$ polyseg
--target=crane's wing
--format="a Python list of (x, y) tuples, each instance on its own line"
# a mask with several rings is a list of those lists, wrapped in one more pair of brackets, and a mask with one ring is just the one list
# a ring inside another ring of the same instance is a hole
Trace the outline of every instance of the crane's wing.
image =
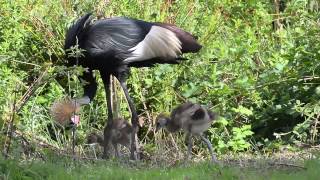
[(197, 41), (195, 37), (191, 34), (190, 33), (183, 30), (174, 25), (166, 23), (156, 23), (156, 25), (167, 29), (175, 33), (175, 34), (181, 42), (181, 52), (183, 53), (187, 53), (192, 52), (194, 53), (199, 51), (202, 47)]
[(92, 57), (96, 57), (103, 56), (108, 59), (108, 56), (117, 57), (121, 59), (125, 59), (130, 53), (129, 49), (135, 46), (142, 41), (146, 33), (133, 22), (128, 19), (124, 18), (111, 18), (109, 19), (99, 20), (93, 23), (90, 28), (88, 28), (86, 40), (81, 44), (88, 52)]
[(100, 20), (91, 25), (87, 32), (87, 37), (85, 43), (82, 44), (91, 56), (112, 56), (121, 59), (126, 63), (130, 63), (140, 61), (156, 58), (168, 59), (168, 60), (177, 58), (181, 53), (181, 43), (175, 34), (175, 33), (166, 28), (155, 25), (155, 24), (137, 20), (120, 17), (102, 20)]
[(190, 102), (187, 102), (183, 104), (174, 109), (171, 114), (171, 118), (175, 123), (176, 124), (183, 124), (186, 122), (184, 121), (197, 120), (202, 118), (205, 116), (205, 112), (202, 112), (202, 108), (199, 104), (195, 104)]
[(192, 110), (194, 105), (196, 105), (190, 102), (187, 102), (185, 103), (181, 105), (180, 105), (173, 110), (171, 114), (171, 119), (176, 119), (182, 116), (187, 114), (190, 115), (189, 112), (191, 108)]
[(129, 49), (130, 52), (131, 50), (130, 56), (123, 61), (130, 63), (133, 62), (147, 60), (147, 59), (160, 58), (170, 60), (176, 59), (181, 53), (181, 43), (180, 41), (175, 34), (175, 33), (165, 28), (155, 25), (153, 25), (150, 30), (146, 35), (144, 39), (135, 46)]

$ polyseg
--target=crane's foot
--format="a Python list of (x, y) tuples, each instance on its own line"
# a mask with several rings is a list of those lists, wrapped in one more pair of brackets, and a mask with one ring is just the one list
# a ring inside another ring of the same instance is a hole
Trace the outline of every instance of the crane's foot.
[(211, 161), (211, 163), (215, 164), (220, 165), (220, 163), (214, 154), (212, 154)]
[(215, 164), (219, 164), (219, 162), (216, 157), (213, 151), (212, 145), (210, 141), (202, 135), (200, 135), (202, 141), (207, 144), (207, 147), (211, 155), (211, 162)]
[(131, 136), (131, 142), (130, 155), (130, 159), (133, 160), (140, 160), (140, 153), (141, 155), (139, 144), (137, 133), (138, 128), (136, 127), (138, 126), (133, 126), (133, 130)]
[(134, 143), (131, 144), (130, 155), (130, 159), (133, 160), (140, 160), (140, 155), (141, 153), (139, 149), (140, 149), (138, 144), (138, 140), (137, 135), (138, 134), (134, 133), (132, 138), (132, 142)]
[(109, 160), (110, 156), (108, 150), (105, 149), (105, 147), (104, 147), (104, 151), (102, 157), (102, 158), (107, 160), (108, 158)]

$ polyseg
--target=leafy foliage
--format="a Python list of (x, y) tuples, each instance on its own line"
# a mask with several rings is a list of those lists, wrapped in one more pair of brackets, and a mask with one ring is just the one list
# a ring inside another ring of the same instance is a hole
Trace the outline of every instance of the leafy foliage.
[[(275, 5), (270, 1), (248, 1), (244, 4), (241, 0), (231, 1), (227, 0), (189, 1), (185, 0), (173, 1), (87, 1), (83, 0), (71, 1), (25, 1), (19, 0), (0, 3), (0, 112), (1, 116), (0, 125), (3, 131), (11, 113), (14, 91), (18, 90), (18, 100), (40, 73), (47, 67), (49, 74), (45, 81), (38, 89), (19, 113), (14, 124), (26, 133), (34, 134), (51, 143), (60, 145), (69, 140), (60, 129), (54, 126), (48, 110), (54, 99), (65, 96), (81, 96), (82, 90), (74, 72), (81, 73), (80, 69), (73, 71), (63, 67), (65, 54), (62, 49), (65, 31), (74, 19), (91, 10), (98, 16), (128, 16), (145, 20), (173, 23), (197, 36), (203, 47), (200, 53), (187, 55), (190, 60), (178, 65), (161, 65), (147, 69), (133, 69), (129, 80), (131, 93), (141, 115), (150, 117), (148, 124), (152, 124), (152, 118), (162, 111), (169, 112), (178, 104), (187, 100), (201, 103), (219, 113), (220, 117), (208, 132), (214, 144), (215, 150), (222, 153), (228, 150), (239, 151), (250, 150), (251, 141), (266, 145), (268, 140), (280, 139), (286, 143), (302, 142), (315, 144), (319, 143), (318, 131), (319, 125), (319, 65), (320, 53), (319, 2), (314, 0), (285, 1), (285, 10), (279, 14), (275, 14)], [(86, 134), (93, 129), (102, 129), (106, 115), (105, 97), (101, 85), (94, 103), (83, 109), (81, 125), (78, 129), (80, 141), (83, 141)], [(126, 117), (130, 114), (123, 98), (119, 98), (121, 115)], [(276, 28), (273, 22), (281, 20), (281, 27)], [(140, 133), (146, 133), (148, 129), (142, 128)]]

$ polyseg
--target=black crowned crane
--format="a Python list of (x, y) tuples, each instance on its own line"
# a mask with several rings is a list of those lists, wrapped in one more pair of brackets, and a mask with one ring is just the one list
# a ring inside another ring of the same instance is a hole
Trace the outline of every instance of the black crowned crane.
[[(123, 90), (132, 114), (131, 120), (133, 128), (131, 150), (131, 158), (135, 158), (134, 153), (136, 149), (136, 145), (135, 136), (137, 132), (138, 116), (133, 102), (130, 97), (126, 83), (127, 76), (131, 67), (150, 67), (157, 63), (162, 64), (177, 64), (185, 58), (180, 57), (183, 53), (198, 52), (202, 47), (190, 33), (186, 32), (172, 24), (147, 22), (139, 20), (123, 17), (116, 17), (103, 19), (92, 21), (91, 13), (88, 13), (77, 20), (68, 30), (66, 36), (64, 49), (66, 51), (77, 45), (80, 49), (84, 50), (83, 55), (77, 59), (73, 57), (68, 57), (68, 66), (81, 65), (88, 70), (79, 78), (87, 82), (84, 86), (84, 93), (83, 97), (78, 99), (79, 104), (87, 104), (91, 102), (96, 94), (97, 84), (93, 75), (93, 70), (98, 70), (102, 78), (106, 92), (108, 115), (108, 126), (109, 128), (113, 118), (110, 97), (110, 76), (113, 75), (118, 79)], [(111, 130), (105, 130), (104, 135), (105, 142), (109, 142), (108, 132)], [(107, 156), (107, 143), (105, 143), (104, 156)]]

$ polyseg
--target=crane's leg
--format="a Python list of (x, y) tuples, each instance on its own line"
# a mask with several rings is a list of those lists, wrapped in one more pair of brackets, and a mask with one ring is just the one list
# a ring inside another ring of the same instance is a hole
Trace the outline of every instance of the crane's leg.
[(110, 82), (110, 74), (105, 73), (101, 71), (100, 72), (101, 76), (104, 84), (106, 96), (107, 104), (108, 115), (108, 119), (106, 125), (104, 129), (104, 139), (103, 148), (104, 150), (103, 154), (103, 158), (108, 158), (109, 154), (108, 151), (108, 147), (110, 143), (110, 139), (111, 135), (110, 136), (113, 119), (112, 107), (111, 100)]
[(188, 150), (186, 159), (189, 160), (191, 156), (193, 143), (192, 140), (191, 134), (189, 133), (187, 133), (185, 137), (185, 141), (186, 141), (188, 146)]
[(138, 116), (133, 102), (129, 94), (127, 86), (125, 82), (125, 78), (123, 76), (119, 76), (118, 79), (124, 92), (126, 98), (130, 109), (132, 114), (131, 121), (133, 129), (133, 133), (131, 135), (131, 143), (130, 154), (130, 158), (136, 160), (134, 159), (140, 158), (135, 156), (135, 151), (136, 153), (136, 155), (139, 156), (139, 151), (137, 146), (138, 143), (136, 139), (136, 135), (138, 131)]
[(119, 149), (118, 148), (118, 144), (117, 143), (113, 143), (115, 153), (115, 157), (118, 158), (120, 157)]
[(214, 153), (213, 154), (213, 150), (211, 142), (205, 137), (201, 134), (200, 136), (202, 141), (206, 143), (209, 151), (211, 155), (211, 158), (212, 162), (217, 163), (218, 163), (217, 159)]

